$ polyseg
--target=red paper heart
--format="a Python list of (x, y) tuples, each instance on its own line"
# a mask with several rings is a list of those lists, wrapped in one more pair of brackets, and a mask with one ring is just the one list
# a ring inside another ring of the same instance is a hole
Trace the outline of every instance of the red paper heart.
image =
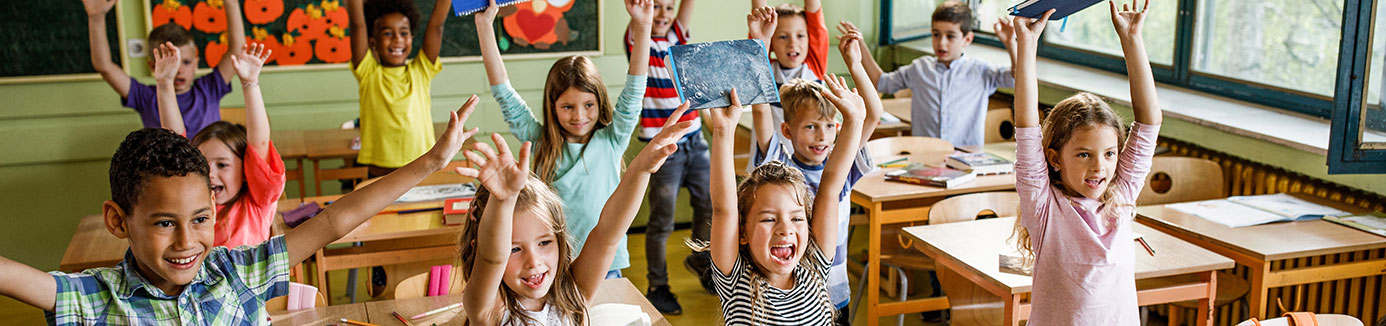
[(528, 41), (532, 42), (552, 31), (556, 21), (553, 16), (545, 15), (535, 15), (532, 10), (519, 10), (516, 14), (516, 19), (522, 33)]

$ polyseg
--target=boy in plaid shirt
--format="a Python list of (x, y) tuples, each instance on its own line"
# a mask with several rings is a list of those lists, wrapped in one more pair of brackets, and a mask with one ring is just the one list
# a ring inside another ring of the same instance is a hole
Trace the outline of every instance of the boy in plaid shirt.
[(105, 226), (115, 236), (128, 240), (130, 248), (122, 262), (114, 267), (94, 268), (80, 273), (40, 272), (32, 267), (0, 257), (0, 293), (43, 310), (50, 325), (110, 324), (115, 325), (257, 325), (266, 324), (265, 300), (287, 294), (288, 268), (357, 227), (425, 177), (445, 167), (475, 130), (464, 131), (461, 126), (478, 101), (474, 95), (452, 118), (447, 130), (428, 153), (367, 187), (348, 194), (305, 223), (259, 245), (229, 248), (212, 246), (216, 212), (205, 158), (186, 138), (164, 129), (143, 129), (130, 133), (113, 156), (109, 175), (112, 199), (102, 204)]

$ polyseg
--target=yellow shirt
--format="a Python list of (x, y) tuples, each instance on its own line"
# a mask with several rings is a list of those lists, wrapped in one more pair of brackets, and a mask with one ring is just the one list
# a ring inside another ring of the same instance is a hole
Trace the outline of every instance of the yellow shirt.
[(357, 159), (358, 163), (390, 168), (398, 168), (414, 160), (429, 150), (435, 142), (430, 110), (431, 106), (430, 91), (431, 81), (441, 69), (441, 63), (431, 62), (421, 53), (403, 67), (382, 67), (369, 51), (352, 72), (359, 84), (361, 148)]

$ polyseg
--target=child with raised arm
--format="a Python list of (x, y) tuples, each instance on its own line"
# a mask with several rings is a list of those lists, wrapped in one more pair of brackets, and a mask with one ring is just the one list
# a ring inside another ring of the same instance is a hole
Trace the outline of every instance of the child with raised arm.
[(428, 153), (374, 183), (345, 195), (312, 219), (261, 244), (230, 249), (212, 245), (217, 213), (205, 158), (186, 138), (167, 130), (148, 128), (130, 133), (112, 156), (109, 181), (112, 198), (102, 205), (105, 228), (118, 238), (127, 239), (129, 248), (123, 261), (114, 267), (96, 268), (77, 273), (46, 272), (0, 257), (0, 294), (44, 310), (50, 325), (116, 324), (125, 325), (262, 325), (267, 319), (265, 300), (288, 294), (288, 269), (358, 227), (425, 177), (445, 167), (476, 128), (466, 132), (462, 126), (478, 100), (475, 96), (451, 116), (448, 128)]
[[(680, 315), (683, 309), (669, 288), (666, 255), (666, 242), (674, 227), (676, 205), (681, 188), (686, 188), (690, 196), (689, 202), (693, 209), (691, 238), (696, 241), (707, 241), (711, 211), (707, 186), (709, 163), (707, 144), (700, 131), (696, 129), (679, 141), (679, 150), (651, 178), (651, 189), (648, 195), (650, 211), (645, 234), (645, 245), (648, 287), (646, 298), (664, 315)], [(682, 0), (675, 9), (675, 0), (654, 0), (654, 16), (651, 24), (648, 77), (637, 138), (646, 142), (656, 133), (666, 120), (689, 121), (700, 124), (697, 110), (681, 116), (671, 116), (672, 112), (681, 104), (671, 76), (664, 60), (672, 46), (687, 44), (689, 37), (688, 26), (695, 0)], [(712, 291), (710, 274), (706, 273), (710, 265), (709, 257), (703, 252), (695, 252), (684, 259), (684, 265), (698, 276), (705, 289)], [(627, 55), (647, 55), (630, 52), (636, 44), (628, 27), (625, 38)]]
[[(874, 164), (863, 140), (855, 147), (841, 147), (839, 127), (832, 104), (826, 97), (828, 89), (821, 85), (804, 79), (795, 79), (780, 88), (785, 121), (777, 125), (772, 125), (770, 105), (753, 106), (753, 128), (759, 132), (754, 134), (753, 152), (750, 164), (756, 167), (774, 162), (782, 163), (797, 170), (804, 176), (810, 191), (818, 192), (828, 156), (839, 149), (855, 153), (845, 182), (834, 196), (838, 201), (837, 212), (833, 217), (840, 230), (846, 230), (850, 221), (850, 190), (862, 177), (874, 170)], [(865, 103), (865, 115), (862, 128), (857, 133), (861, 139), (869, 139), (879, 121), (883, 108), (859, 60), (861, 35), (856, 32), (841, 36), (839, 47), (845, 61), (851, 63), (849, 69)], [(848, 325), (846, 310), (851, 296), (846, 267), (847, 232), (840, 232), (833, 243), (821, 243), (837, 253), (831, 265), (827, 279), (832, 302), (839, 311), (837, 324)], [(845, 84), (845, 80), (829, 80)]]
[[(283, 192), (285, 181), (285, 166), (269, 137), (270, 125), (258, 81), (260, 69), (272, 53), (263, 44), (247, 45), (238, 53), (228, 53), (234, 69), (240, 79), (245, 99), (247, 127), (221, 120), (209, 125), (192, 139), (192, 144), (198, 148), (209, 163), (209, 176), (218, 214), (213, 245), (231, 247), (260, 244), (269, 238), (271, 225), (276, 214), (277, 201)], [(178, 63), (180, 49), (168, 42), (154, 50), (155, 65), (154, 74), (160, 86), (171, 85)], [(164, 128), (180, 134), (186, 133), (171, 87), (160, 87), (158, 92), (161, 120)]]
[(438, 60), (445, 23), (451, 3), (447, 0), (437, 0), (429, 17), (421, 50), (412, 60), (414, 34), (420, 18), (413, 0), (347, 0), (350, 19), (352, 61), (351, 70), (357, 80), (360, 100), (360, 134), (361, 146), (356, 162), (368, 166), (368, 177), (380, 176), (417, 158), (433, 145), (433, 124), (431, 120), (431, 80), (443, 69)]
[[(768, 7), (765, 0), (752, 0), (751, 12), (748, 16), (749, 38), (761, 40), (769, 49), (775, 69), (773, 69), (777, 86), (784, 85), (795, 79), (802, 79), (819, 83), (823, 81), (827, 70), (828, 58), (831, 47), (820, 0), (804, 0), (804, 8), (787, 3), (774, 7)], [(773, 125), (779, 125), (785, 121), (782, 104), (777, 102), (771, 104), (773, 116)], [(753, 135), (758, 135), (758, 131), (752, 130)]]
[(1030, 325), (1138, 325), (1132, 234), (1135, 202), (1148, 172), (1162, 119), (1151, 72), (1140, 32), (1149, 6), (1145, 6), (1123, 5), (1119, 12), (1115, 3), (1110, 3), (1112, 20), (1125, 55), (1135, 121), (1127, 132), (1118, 117), (1103, 100), (1091, 94), (1080, 93), (1058, 103), (1041, 125), (1039, 115), (1035, 58), (1040, 35), (1053, 9), (1037, 20), (1015, 17), (1014, 32), (1017, 44), (1015, 114), (1017, 130), (1016, 188), (1021, 197), (1020, 212), (1016, 227), (1017, 246), (1035, 263)]
[[(611, 197), (605, 200), (600, 220), (587, 239), (588, 244), (574, 257), (565, 226), (564, 204), (553, 191), (529, 171), (530, 141), (523, 144), (517, 161), (502, 138), (496, 134), (491, 135), (500, 153), (481, 143), (475, 145), (480, 154), (466, 151), (469, 161), (478, 163), (477, 169), (459, 168), (459, 173), (477, 178), (482, 184), (470, 209), (471, 218), (464, 226), (460, 244), (461, 267), (466, 279), (463, 300), (469, 322), (474, 325), (584, 325), (589, 323), (586, 307), (603, 279), (622, 239), (639, 209), (641, 196), (653, 173), (677, 150), (677, 141), (697, 126), (690, 121), (676, 123), (671, 119), (631, 163)], [(687, 110), (686, 104), (677, 111)]]
[[(479, 42), (491, 90), (513, 135), (520, 140), (535, 142), (534, 168), (538, 178), (552, 187), (563, 201), (567, 218), (566, 228), (571, 234), (576, 250), (581, 250), (589, 234), (597, 224), (603, 203), (617, 187), (622, 171), (622, 158), (638, 121), (647, 78), (649, 56), (631, 55), (624, 88), (614, 102), (607, 96), (607, 87), (593, 62), (584, 56), (569, 56), (558, 59), (551, 68), (545, 82), (542, 101), (543, 124), (510, 84), (496, 41), (493, 25), (498, 8), (492, 0), (490, 6), (475, 16)], [(625, 0), (626, 9), (631, 16), (629, 32), (636, 43), (630, 53), (647, 53), (649, 49), (651, 24), (654, 15), (652, 0)], [(623, 236), (609, 270), (608, 277), (620, 277), (620, 270), (630, 265), (625, 240)]]
[(831, 301), (829, 291), (829, 265), (842, 253), (824, 245), (838, 242), (840, 194), (847, 182), (862, 139), (862, 126), (866, 109), (856, 91), (847, 89), (844, 81), (830, 76), (826, 81), (829, 90), (821, 95), (833, 104), (843, 116), (842, 131), (824, 167), (821, 181), (815, 195), (802, 172), (779, 161), (757, 166), (740, 186), (734, 186), (732, 143), (742, 109), (733, 90), (731, 108), (710, 110), (706, 117), (713, 132), (711, 186), (714, 213), (711, 240), (704, 249), (710, 250), (715, 268), (714, 275), (726, 325), (826, 325), (834, 322), (836, 305)]
[[(233, 72), (230, 53), (224, 55), (207, 75), (194, 79), (199, 60), (199, 53), (191, 33), (175, 23), (168, 23), (152, 29), (147, 38), (152, 54), (154, 49), (167, 42), (172, 42), (180, 51), (179, 63), (175, 72), (172, 85), (176, 95), (177, 111), (182, 118), (186, 137), (193, 137), (209, 124), (220, 120), (220, 99), (232, 90), (230, 83)], [(136, 111), (140, 116), (143, 126), (147, 128), (159, 128), (161, 124), (155, 85), (142, 84), (124, 72), (121, 67), (113, 62), (106, 31), (106, 16), (118, 0), (83, 0), (88, 19), (88, 26), (91, 61), (94, 68), (122, 99), (122, 105)], [(245, 43), (245, 32), (239, 0), (221, 1), (226, 16), (228, 49), (241, 49)], [(149, 61), (151, 71), (155, 62)]]

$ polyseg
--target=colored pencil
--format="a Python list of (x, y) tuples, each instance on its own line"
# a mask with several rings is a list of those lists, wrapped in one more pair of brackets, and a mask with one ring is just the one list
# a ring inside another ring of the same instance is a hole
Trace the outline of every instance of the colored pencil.
[(890, 165), (898, 162), (905, 161), (907, 158), (902, 157), (888, 162), (878, 164), (878, 165), (883, 166)]
[(446, 311), (462, 306), (462, 303), (458, 303), (450, 305), (444, 307), (433, 310), (423, 313), (414, 316), (410, 318), (415, 320)]
[(1155, 252), (1154, 251), (1150, 246), (1144, 239), (1142, 236), (1141, 238), (1137, 238), (1136, 241), (1140, 242), (1142, 246), (1146, 249), (1151, 256), (1155, 256)]
[(341, 318), (340, 321), (341, 322), (353, 325), (364, 326), (381, 326), (379, 325), (374, 324), (358, 321), (350, 320), (345, 318)]
[(393, 311), (391, 313), (393, 317), (394, 317), (403, 323), (404, 325), (409, 326), (415, 326), (397, 312)]

